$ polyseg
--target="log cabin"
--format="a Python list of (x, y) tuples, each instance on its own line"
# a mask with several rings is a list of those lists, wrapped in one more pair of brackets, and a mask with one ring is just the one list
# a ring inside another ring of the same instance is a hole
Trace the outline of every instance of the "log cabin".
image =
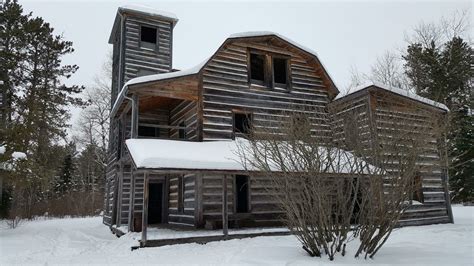
[(147, 225), (166, 224), (194, 228), (210, 228), (237, 226), (265, 226), (281, 224), (281, 213), (272, 197), (265, 190), (265, 177), (255, 174), (250, 178), (247, 171), (236, 163), (232, 149), (239, 137), (244, 136), (249, 124), (256, 128), (270, 126), (276, 121), (281, 111), (301, 110), (309, 106), (314, 110), (310, 115), (315, 133), (325, 137), (328, 144), (332, 142), (329, 105), (340, 92), (315, 52), (279, 34), (271, 32), (248, 32), (230, 35), (208, 59), (194, 67), (186, 70), (177, 70), (172, 68), (173, 31), (179, 19), (172, 14), (147, 8), (126, 6), (118, 8), (109, 41), (113, 46), (112, 103), (103, 223), (112, 227), (124, 227), (130, 231), (142, 231), (145, 242)]

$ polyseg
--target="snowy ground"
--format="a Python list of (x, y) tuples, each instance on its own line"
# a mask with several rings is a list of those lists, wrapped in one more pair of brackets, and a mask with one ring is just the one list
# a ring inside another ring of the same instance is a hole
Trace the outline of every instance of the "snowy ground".
[(263, 237), (209, 243), (205, 245), (189, 244), (141, 249), (131, 252), (129, 247), (136, 244), (135, 235), (130, 234), (117, 239), (101, 221), (100, 217), (86, 218), (42, 220), (24, 223), (15, 230), (8, 229), (2, 224), (0, 230), (0, 265), (27, 264), (53, 265), (58, 264), (109, 264), (113, 265), (130, 264), (140, 265), (147, 264), (223, 265), (302, 265), (375, 264), (437, 265), (474, 265), (474, 207), (454, 206), (455, 224), (436, 225), (417, 227), (408, 227), (396, 230), (374, 260), (353, 259), (349, 256), (336, 258), (333, 263), (324, 258), (312, 258), (307, 256), (293, 236)]

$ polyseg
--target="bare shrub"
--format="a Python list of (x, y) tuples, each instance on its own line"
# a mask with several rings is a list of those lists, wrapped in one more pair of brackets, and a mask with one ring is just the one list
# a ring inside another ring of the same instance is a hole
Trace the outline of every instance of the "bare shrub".
[[(376, 138), (368, 138), (363, 134), (357, 114), (352, 113), (347, 117), (342, 119), (342, 129), (348, 136), (341, 142), (334, 141), (335, 131), (320, 127), (319, 119), (330, 119), (329, 115), (319, 110), (301, 110), (297, 112), (273, 114), (267, 121), (275, 121), (267, 125), (254, 125), (247, 140), (241, 142), (239, 153), (247, 170), (258, 170), (260, 175), (268, 176), (272, 183), (267, 189), (275, 198), (284, 213), (284, 221), (301, 243), (305, 251), (312, 256), (321, 256), (325, 253), (331, 261), (338, 253), (346, 255), (346, 245), (357, 238), (359, 244), (355, 256), (373, 257), (386, 241), (397, 224), (401, 216), (409, 205), (410, 196), (414, 189), (413, 178), (416, 173), (421, 170), (417, 162), (429, 138), (423, 138), (427, 133), (425, 127), (406, 131), (403, 126), (392, 132), (393, 140), (386, 143), (378, 142)], [(397, 118), (393, 118), (393, 123), (403, 123)], [(413, 130), (418, 133), (413, 135)]]

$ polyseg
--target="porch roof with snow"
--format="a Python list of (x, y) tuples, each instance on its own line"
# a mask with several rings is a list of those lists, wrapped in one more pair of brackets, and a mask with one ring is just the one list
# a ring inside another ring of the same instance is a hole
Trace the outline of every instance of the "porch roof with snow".
[(443, 104), (429, 99), (403, 89), (393, 87), (383, 84), (373, 82), (375, 83), (369, 83), (359, 86), (354, 89), (349, 93), (344, 95), (340, 94), (335, 98), (335, 101), (342, 101), (350, 98), (353, 96), (358, 95), (362, 93), (368, 92), (371, 88), (375, 88), (383, 90), (387, 92), (402, 96), (422, 104), (437, 108), (445, 112), (450, 112), (447, 106)]
[[(253, 169), (248, 164), (245, 168), (245, 161), (251, 160), (248, 157), (243, 160), (240, 156), (241, 152), (251, 149), (250, 144), (246, 139), (238, 138), (235, 140), (229, 140), (198, 142), (158, 139), (130, 139), (126, 140), (126, 145), (136, 169), (187, 171), (239, 172), (251, 171), (258, 172), (258, 169)], [(347, 174), (354, 173), (352, 166), (363, 161), (356, 157), (351, 153), (337, 148), (319, 147), (318, 152), (323, 158), (321, 164), (321, 168), (330, 169), (323, 172), (328, 173), (334, 173)], [(276, 162), (272, 168), (272, 171), (280, 172), (280, 168)], [(372, 173), (376, 172), (377, 168), (367, 163), (366, 166), (370, 168)], [(370, 173), (364, 170), (365, 175)]]
[[(274, 32), (268, 31), (254, 31), (252, 32), (245, 32), (233, 34), (228, 37), (214, 53), (213, 55), (197, 65), (189, 69), (174, 72), (157, 74), (150, 75), (134, 78), (125, 83), (118, 95), (112, 109), (111, 115), (114, 116), (122, 104), (125, 96), (129, 93), (130, 88), (134, 87), (138, 90), (142, 90), (146, 87), (158, 86), (162, 84), (176, 88), (178, 87), (176, 82), (186, 79), (191, 79), (199, 74), (213, 57), (226, 45), (231, 42), (244, 39), (265, 38), (274, 38), (287, 44), (287, 46), (292, 47), (312, 58), (316, 64), (320, 66), (320, 73), (325, 84), (327, 85), (330, 94), (333, 98), (340, 92), (333, 80), (320, 60), (316, 52), (284, 36)], [(198, 86), (194, 85), (193, 90), (196, 90), (192, 93), (197, 95)], [(162, 89), (165, 86), (161, 86)]]

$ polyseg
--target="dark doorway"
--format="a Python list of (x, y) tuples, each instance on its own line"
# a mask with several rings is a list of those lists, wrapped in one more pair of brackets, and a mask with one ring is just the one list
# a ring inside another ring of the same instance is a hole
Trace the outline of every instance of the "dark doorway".
[(249, 191), (248, 180), (248, 176), (242, 175), (236, 175), (236, 212), (239, 213), (248, 213), (249, 211)]
[(163, 183), (150, 183), (149, 185), (148, 218), (148, 224), (153, 224), (162, 223), (163, 200)]

